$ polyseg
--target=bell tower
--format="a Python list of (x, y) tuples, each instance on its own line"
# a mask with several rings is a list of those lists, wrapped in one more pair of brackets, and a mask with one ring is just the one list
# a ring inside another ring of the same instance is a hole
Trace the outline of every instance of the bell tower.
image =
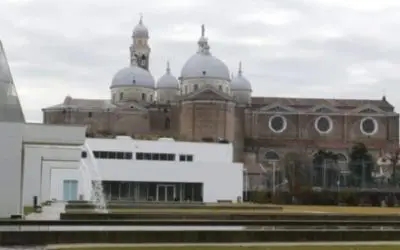
[(151, 50), (148, 43), (149, 39), (149, 33), (147, 28), (143, 23), (143, 16), (141, 13), (139, 22), (135, 27), (133, 31), (132, 38), (133, 42), (131, 46), (130, 47), (130, 61), (131, 65), (136, 62), (138, 66), (146, 70), (149, 70), (150, 54)]

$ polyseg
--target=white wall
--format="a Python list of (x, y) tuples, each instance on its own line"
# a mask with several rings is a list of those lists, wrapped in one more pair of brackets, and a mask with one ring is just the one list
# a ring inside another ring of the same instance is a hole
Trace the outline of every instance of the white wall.
[(25, 124), (24, 137), (23, 141), (29, 143), (48, 144), (65, 145), (67, 144), (82, 145), (84, 141), (85, 137), (85, 132), (86, 130), (84, 126), (80, 126), (68, 125), (69, 126), (61, 125), (54, 125), (31, 123), (27, 123), (29, 124)]
[[(42, 172), (42, 189), (43, 195), (48, 196), (48, 192), (49, 184), (48, 186), (49, 171), (50, 167), (67, 168), (78, 168), (81, 157), (81, 147), (79, 146), (72, 147), (62, 146), (55, 146), (37, 145), (31, 144), (33, 145), (25, 145), (24, 156), (24, 184), (23, 205), (32, 205), (33, 196), (38, 196), (38, 201), (42, 202), (47, 200), (46, 197), (41, 197), (40, 190), (41, 192), (40, 181)], [(41, 166), (42, 158), (43, 156), (43, 169)]]
[(79, 199), (79, 195), (84, 195), (84, 199), (88, 200), (90, 196), (90, 190), (87, 188), (85, 188), (82, 178), (81, 172), (79, 170), (67, 169), (52, 169), (51, 174), (51, 182), (50, 199), (64, 200), (63, 199), (63, 181), (66, 180), (77, 180), (78, 182), (78, 197)]
[(209, 143), (201, 142), (166, 141), (142, 140), (134, 140), (129, 138), (117, 139), (108, 139), (88, 138), (86, 141), (92, 151), (112, 151), (135, 152), (173, 153), (177, 154), (176, 160), (179, 161), (179, 154), (190, 154), (194, 155), (193, 160), (195, 162), (224, 162), (229, 163), (233, 161), (233, 149), (232, 144)]
[[(80, 162), (66, 162), (52, 161), (48, 161), (43, 163), (42, 182), (41, 194), (39, 197), (44, 201), (50, 200), (54, 197), (51, 197), (51, 175), (53, 171), (56, 171), (69, 170), (73, 172), (78, 174), (78, 177), (80, 177), (79, 171), (78, 169), (80, 165)], [(73, 178), (70, 180), (78, 180), (78, 187), (80, 184), (79, 179)], [(67, 172), (68, 174), (68, 171), (64, 171)]]
[[(243, 186), (243, 165), (240, 163), (216, 163), (184, 162), (180, 163), (172, 162), (146, 161), (120, 160), (108, 160), (98, 159), (97, 161), (102, 179), (112, 181), (132, 181), (155, 182), (192, 182), (203, 183), (203, 198), (205, 202), (214, 202), (218, 200), (224, 199), (236, 200), (238, 196), (242, 196)], [(73, 170), (52, 170), (51, 197), (61, 200), (63, 195), (62, 186), (63, 180), (70, 179), (77, 179), (80, 184), (82, 181), (79, 171)], [(79, 187), (80, 193), (83, 190)]]
[(0, 146), (1, 150), (0, 157), (0, 181), (1, 185), (0, 192), (0, 218), (8, 217), (13, 214), (22, 214), (21, 196), (22, 196), (22, 153), (22, 141), (24, 130), (24, 124), (18, 123), (14, 123), (0, 122)]

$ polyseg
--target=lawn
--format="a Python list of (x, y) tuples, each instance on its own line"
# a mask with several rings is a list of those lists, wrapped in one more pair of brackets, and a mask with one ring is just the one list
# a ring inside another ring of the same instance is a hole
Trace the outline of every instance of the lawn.
[(351, 246), (236, 246), (203, 246), (205, 247), (198, 246), (186, 247), (182, 246), (178, 247), (168, 247), (170, 246), (162, 247), (108, 247), (99, 247), (77, 248), (70, 248), (76, 250), (166, 250), (164, 249), (173, 250), (247, 250), (308, 250), (362, 250), (398, 250), (400, 247), (400, 245), (396, 246), (394, 245), (370, 246), (358, 246), (355, 245)]
[(285, 205), (281, 207), (283, 207), (283, 211), (290, 213), (290, 212), (294, 213), (303, 211), (310, 212), (335, 213), (359, 214), (400, 214), (400, 207), (361, 207), (339, 206), (317, 206), (295, 205)]
[(24, 206), (24, 215), (27, 215), (34, 212), (34, 208), (31, 206)]
[[(222, 209), (214, 208), (196, 208), (186, 209), (174, 208), (166, 209), (132, 208), (110, 209), (110, 212), (115, 213), (222, 213), (226, 214), (233, 213), (235, 214), (240, 213), (267, 214), (296, 213), (332, 213), (373, 215), (398, 214), (400, 215), (400, 207), (388, 208), (390, 207), (353, 207), (331, 206), (316, 206), (294, 205), (283, 205), (283, 210), (265, 209), (232, 209), (220, 208)], [(90, 209), (68, 209), (67, 212), (72, 213), (83, 213), (87, 212), (89, 213), (94, 212)]]

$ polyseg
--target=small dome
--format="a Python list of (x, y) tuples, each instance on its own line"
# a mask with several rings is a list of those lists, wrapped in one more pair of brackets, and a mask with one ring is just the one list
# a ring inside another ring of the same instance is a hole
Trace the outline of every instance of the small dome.
[(143, 87), (152, 88), (154, 89), (155, 85), (155, 81), (152, 75), (147, 71), (135, 65), (130, 66), (122, 69), (117, 72), (114, 76), (112, 80), (111, 88), (115, 87), (124, 86), (139, 86)]
[(143, 23), (143, 17), (141, 16), (139, 23), (136, 25), (133, 31), (133, 37), (147, 38), (149, 37), (149, 33), (147, 28)]
[(179, 89), (179, 83), (177, 79), (172, 75), (170, 69), (169, 63), (168, 61), (167, 66), (166, 73), (161, 77), (160, 78), (157, 83), (157, 88), (160, 89), (171, 88), (175, 89)]
[(198, 45), (199, 47), (198, 52), (189, 58), (184, 65), (181, 72), (181, 78), (200, 78), (204, 77), (222, 79), (226, 80), (230, 80), (229, 70), (225, 63), (210, 54), (210, 47), (208, 43), (208, 40), (205, 36), (205, 28), (202, 24), (202, 30), (200, 39), (198, 41)]
[(242, 71), (242, 67), (240, 62), (239, 67), (239, 71), (237, 76), (232, 78), (231, 85), (231, 89), (232, 91), (239, 90), (247, 90), (251, 91), (252, 89), (250, 81), (249, 81), (243, 76)]

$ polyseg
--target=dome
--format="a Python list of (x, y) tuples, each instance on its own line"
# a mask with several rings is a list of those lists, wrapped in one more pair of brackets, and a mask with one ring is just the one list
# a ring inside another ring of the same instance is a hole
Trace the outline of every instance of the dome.
[(251, 91), (252, 89), (250, 81), (249, 81), (243, 76), (242, 71), (242, 67), (240, 62), (239, 67), (239, 71), (237, 76), (232, 78), (231, 85), (231, 89), (232, 91), (239, 90), (247, 90)]
[(148, 30), (146, 26), (144, 26), (143, 21), (143, 17), (141, 16), (139, 23), (136, 25), (133, 31), (133, 37), (140, 37), (147, 38), (149, 37), (148, 33), (149, 34)]
[(167, 63), (167, 67), (166, 72), (162, 77), (161, 76), (157, 83), (157, 88), (160, 89), (167, 88), (171, 88), (178, 89), (179, 87), (179, 83), (177, 79), (171, 74), (169, 63)]
[(208, 77), (229, 80), (230, 76), (228, 68), (222, 61), (215, 57), (209, 54), (198, 53), (190, 57), (184, 65), (181, 72), (181, 78), (195, 78)]
[(115, 87), (124, 86), (139, 86), (149, 88), (154, 88), (155, 86), (155, 81), (152, 75), (147, 71), (135, 65), (130, 66), (122, 69), (117, 72), (114, 76), (112, 80), (111, 88)]
[(222, 79), (226, 80), (230, 80), (230, 77), (228, 67), (219, 59), (211, 55), (210, 51), (210, 47), (208, 43), (208, 40), (205, 36), (205, 28), (202, 24), (202, 31), (200, 39), (198, 41), (198, 45), (199, 47), (198, 52), (189, 58), (184, 65), (181, 72), (181, 78), (200, 78), (205, 77)]

